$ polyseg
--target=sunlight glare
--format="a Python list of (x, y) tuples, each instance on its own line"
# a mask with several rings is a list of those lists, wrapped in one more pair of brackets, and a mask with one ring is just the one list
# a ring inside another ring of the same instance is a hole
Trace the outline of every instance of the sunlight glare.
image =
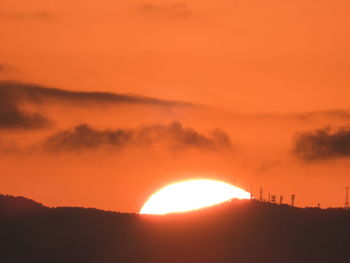
[(151, 196), (144, 205), (140, 211), (140, 214), (162, 214), (182, 212), (199, 209), (201, 208), (210, 206), (224, 202), (234, 198), (241, 199), (249, 199), (251, 194), (237, 187), (221, 181), (211, 180), (190, 180), (169, 185), (163, 188)]

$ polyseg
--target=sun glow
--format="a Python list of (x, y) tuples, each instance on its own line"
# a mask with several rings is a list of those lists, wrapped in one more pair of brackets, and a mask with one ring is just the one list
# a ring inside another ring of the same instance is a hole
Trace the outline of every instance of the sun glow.
[(163, 214), (183, 212), (194, 210), (210, 206), (224, 202), (234, 198), (243, 199), (249, 199), (251, 194), (239, 188), (224, 182), (212, 180), (191, 180), (187, 181), (176, 183), (166, 186), (151, 196), (144, 205), (140, 211), (140, 214)]

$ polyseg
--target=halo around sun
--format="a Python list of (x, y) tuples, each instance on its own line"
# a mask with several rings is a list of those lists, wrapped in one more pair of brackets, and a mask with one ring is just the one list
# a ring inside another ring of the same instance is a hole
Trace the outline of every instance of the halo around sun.
[(140, 211), (140, 214), (163, 214), (183, 212), (194, 210), (218, 204), (234, 198), (241, 199), (250, 199), (250, 193), (240, 188), (221, 181), (211, 180), (201, 180), (189, 180), (168, 185), (161, 189), (150, 197), (146, 202)]

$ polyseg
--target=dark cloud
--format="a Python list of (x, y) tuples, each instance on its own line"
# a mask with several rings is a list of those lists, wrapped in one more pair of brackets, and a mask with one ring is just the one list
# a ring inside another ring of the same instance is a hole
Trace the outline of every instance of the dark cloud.
[(150, 4), (152, 3), (141, 5), (138, 9), (139, 12), (146, 14), (157, 16), (164, 16), (170, 18), (185, 18), (191, 16), (193, 12), (192, 11), (189, 7), (188, 4), (180, 2), (181, 3), (167, 4)]
[(198, 132), (190, 128), (183, 127), (181, 123), (175, 122), (168, 125), (158, 124), (141, 126), (135, 129), (98, 130), (93, 128), (86, 124), (79, 125), (72, 129), (59, 132), (46, 139), (43, 145), (44, 149), (51, 152), (60, 152), (64, 151), (75, 152), (83, 151), (91, 149), (106, 148), (119, 150), (127, 146), (145, 147), (158, 146), (166, 147), (172, 150), (182, 150), (191, 148), (209, 150), (217, 150), (228, 149), (232, 147), (230, 139), (228, 135), (222, 131), (217, 130), (204, 134)]
[(102, 104), (121, 105), (125, 104), (132, 105), (149, 105), (166, 107), (179, 106), (189, 106), (190, 104), (182, 102), (170, 101), (133, 95), (129, 95), (101, 92), (78, 92), (40, 86), (41, 85), (29, 84), (25, 84), (13, 82), (0, 82), (0, 128), (20, 128), (29, 129), (43, 127), (47, 125), (49, 121), (40, 113), (29, 113), (22, 109), (23, 105), (32, 104), (51, 104), (54, 102), (62, 103), (63, 102), (76, 106), (85, 106), (95, 104), (99, 105)]
[(40, 104), (54, 100), (59, 100), (74, 103), (74, 105), (81, 104), (101, 103), (120, 104), (136, 104), (166, 106), (190, 106), (191, 104), (183, 102), (163, 100), (155, 98), (146, 97), (134, 95), (119, 94), (106, 92), (95, 92), (75, 91), (71, 91), (32, 84), (27, 84), (12, 82), (0, 82), (0, 96), (6, 95), (10, 100), (18, 102), (25, 102), (38, 103)]
[(297, 134), (294, 141), (294, 145), (293, 152), (295, 156), (304, 161), (310, 162), (313, 161), (330, 159), (339, 158), (350, 157), (350, 128), (343, 128), (336, 130), (329, 128), (326, 128), (318, 130)]
[(12, 99), (5, 94), (0, 94), (0, 129), (16, 128), (29, 129), (41, 128), (46, 126), (50, 123), (45, 117), (40, 114), (36, 113), (32, 113), (26, 112), (20, 109)]
[(51, 21), (55, 20), (55, 16), (52, 14), (48, 12), (44, 11), (37, 11), (39, 12), (13, 13), (0, 13), (0, 19), (13, 20), (26, 20), (24, 21), (32, 20), (36, 21), (35, 20), (47, 22), (51, 22)]

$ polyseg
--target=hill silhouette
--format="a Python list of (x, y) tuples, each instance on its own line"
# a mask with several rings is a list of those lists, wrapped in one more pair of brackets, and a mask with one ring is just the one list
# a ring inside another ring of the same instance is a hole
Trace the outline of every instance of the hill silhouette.
[(213, 207), (188, 213), (157, 216), (110, 212), (92, 209), (66, 207), (56, 208), (49, 208), (26, 198), (0, 195), (0, 262), (5, 263), (56, 263), (105, 263), (120, 262), (131, 263), (135, 262), (160, 263), (269, 263), (295, 263), (350, 262), (349, 240), (350, 236), (350, 210), (340, 209), (297, 208), (286, 205), (277, 205), (248, 200), (237, 200)]

